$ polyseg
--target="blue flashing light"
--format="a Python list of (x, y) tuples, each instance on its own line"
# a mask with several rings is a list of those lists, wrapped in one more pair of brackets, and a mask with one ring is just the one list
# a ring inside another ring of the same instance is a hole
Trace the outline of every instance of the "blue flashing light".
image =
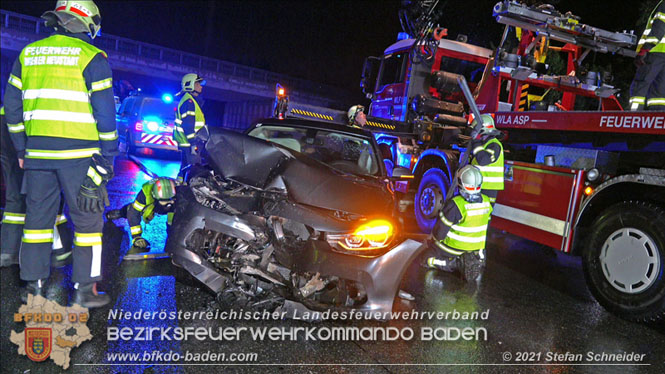
[(164, 93), (162, 96), (162, 98), (163, 102), (168, 103), (166, 104), (173, 102), (173, 97), (172, 95), (168, 93)]
[(404, 32), (399, 32), (397, 37), (397, 41), (399, 41), (411, 38), (411, 37), (408, 33)]

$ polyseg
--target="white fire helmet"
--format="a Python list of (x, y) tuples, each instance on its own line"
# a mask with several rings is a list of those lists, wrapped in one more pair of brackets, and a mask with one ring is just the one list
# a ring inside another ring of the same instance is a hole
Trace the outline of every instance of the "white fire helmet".
[(481, 190), (483, 177), (479, 169), (472, 165), (467, 165), (458, 171), (458, 186), (460, 194), (466, 199), (470, 198), (474, 198), (474, 200), (481, 196)]

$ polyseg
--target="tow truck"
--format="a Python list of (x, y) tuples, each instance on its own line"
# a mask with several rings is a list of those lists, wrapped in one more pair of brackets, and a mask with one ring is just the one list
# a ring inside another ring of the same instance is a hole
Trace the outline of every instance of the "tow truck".
[[(608, 53), (634, 57), (637, 36), (631, 33), (608, 31), (585, 24), (572, 13), (561, 13), (550, 5), (530, 6), (511, 0), (500, 1), (493, 8), (494, 18), (505, 26), (499, 47), (495, 51), (466, 43), (464, 36), (455, 40), (447, 39), (446, 30), (436, 26), (438, 0), (415, 3), (417, 19), (402, 14), (405, 31), (416, 37), (405, 37), (388, 47), (382, 56), (366, 58), (360, 86), (371, 101), (367, 125), (374, 131), (378, 141), (389, 146), (393, 164), (411, 168), (413, 177), (405, 190), (407, 203), (413, 200), (413, 211), (421, 231), (430, 231), (453, 181), (459, 158), (469, 134), (469, 109), (462, 101), (456, 81), (461, 74), (469, 84), (481, 112), (494, 115), (496, 126), (505, 133), (505, 189), (499, 193), (491, 226), (581, 258), (588, 287), (602, 306), (621, 317), (633, 321), (661, 321), (665, 314), (665, 112), (625, 112), (616, 95), (618, 90), (609, 84), (608, 74), (584, 70), (584, 60), (591, 53)], [(339, 121), (344, 119), (344, 113), (323, 108), (305, 108), (290, 102), (289, 115)], [(552, 73), (547, 64), (547, 56), (554, 53), (564, 57), (565, 72)], [(514, 30), (520, 32), (520, 38), (511, 37)]]

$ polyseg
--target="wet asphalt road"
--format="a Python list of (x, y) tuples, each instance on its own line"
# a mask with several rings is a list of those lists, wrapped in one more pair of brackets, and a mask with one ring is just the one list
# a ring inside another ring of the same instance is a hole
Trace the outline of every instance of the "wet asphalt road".
[[(661, 325), (642, 325), (626, 322), (608, 313), (596, 303), (586, 288), (579, 259), (555, 253), (530, 242), (493, 231), (488, 246), (488, 266), (478, 287), (464, 285), (453, 275), (436, 273), (413, 266), (403, 285), (417, 297), (415, 303), (397, 299), (396, 311), (490, 311), (488, 320), (467, 321), (456, 319), (399, 320), (384, 323), (372, 321), (306, 323), (301, 321), (192, 320), (136, 322), (108, 320), (109, 309), (160, 311), (216, 311), (214, 296), (172, 266), (169, 259), (121, 261), (129, 246), (129, 237), (125, 219), (106, 223), (104, 230), (104, 280), (100, 287), (110, 293), (114, 301), (110, 307), (92, 310), (88, 324), (94, 337), (70, 354), (73, 365), (67, 372), (84, 373), (431, 373), (665, 373), (665, 327)], [(123, 327), (149, 326), (184, 327), (317, 327), (384, 327), (411, 328), (416, 334), (411, 341), (364, 341), (255, 341), (248, 335), (237, 341), (108, 342), (106, 335), (108, 326)], [(12, 315), (21, 306), (16, 289), (18, 285), (18, 268), (14, 267), (0, 271), (1, 290), (0, 339), (2, 373), (58, 373), (62, 370), (50, 361), (35, 363), (16, 353), (16, 346), (9, 341), (10, 330), (22, 331), (25, 325), (12, 322)], [(205, 353), (256, 353), (256, 361), (229, 366), (123, 365), (109, 361), (107, 354), (145, 351)], [(109, 186), (112, 209), (132, 201), (140, 186), (150, 179), (123, 157), (116, 160), (116, 177)], [(593, 366), (586, 360), (569, 363), (546, 360), (547, 355), (567, 352), (572, 354), (633, 352), (644, 355), (643, 366)], [(486, 328), (488, 340), (422, 341), (422, 327)], [(165, 240), (165, 217), (158, 217), (145, 229), (145, 237), (152, 243), (152, 253), (162, 252)], [(70, 266), (52, 271), (49, 288), (62, 300), (67, 297), (61, 288), (69, 286)], [(148, 168), (161, 175), (175, 176), (179, 163), (173, 160), (142, 158)], [(535, 365), (513, 365), (520, 352), (542, 353)]]

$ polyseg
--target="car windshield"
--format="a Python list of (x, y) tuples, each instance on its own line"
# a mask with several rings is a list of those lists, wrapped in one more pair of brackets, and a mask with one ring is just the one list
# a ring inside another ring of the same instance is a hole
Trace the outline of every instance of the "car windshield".
[(371, 144), (367, 139), (349, 134), (339, 133), (318, 129), (263, 125), (252, 130), (249, 135), (260, 139), (264, 139), (278, 144), (307, 156), (343, 172), (359, 175), (374, 176), (380, 174), (379, 160)]
[(166, 103), (160, 99), (154, 98), (144, 98), (141, 109), (141, 115), (145, 117), (146, 116), (156, 116), (164, 120), (170, 121), (174, 120), (175, 116), (175, 107), (173, 103), (169, 104)]

